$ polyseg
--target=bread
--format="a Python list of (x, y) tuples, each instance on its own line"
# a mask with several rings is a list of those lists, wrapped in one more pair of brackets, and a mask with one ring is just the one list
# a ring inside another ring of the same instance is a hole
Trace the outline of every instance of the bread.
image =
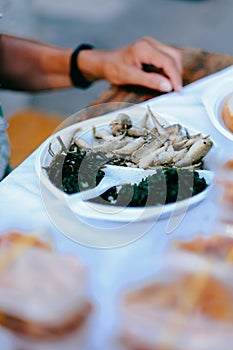
[(86, 267), (81, 263), (77, 257), (67, 253), (60, 253), (51, 247), (44, 241), (35, 235), (28, 235), (15, 232), (10, 232), (0, 236), (0, 312), (1, 326), (12, 331), (15, 335), (19, 335), (29, 339), (52, 340), (57, 340), (74, 332), (77, 332), (77, 337), (81, 338), (81, 328), (84, 328), (86, 322), (92, 310), (92, 305), (89, 299), (88, 292), (88, 280)]
[(233, 132), (233, 93), (231, 93), (231, 94), (227, 96), (223, 104), (222, 114), (222, 118), (224, 123), (228, 129), (232, 132)]
[(198, 237), (190, 241), (186, 242), (182, 242), (178, 243), (178, 245), (181, 249), (189, 251), (195, 253), (201, 254), (204, 256), (206, 256), (218, 259), (223, 259), (226, 261), (229, 256), (233, 250), (233, 241), (232, 237), (226, 236), (221, 236), (213, 235), (215, 236), (207, 237)]
[[(205, 273), (201, 273), (185, 274), (176, 278), (172, 278), (171, 282), (167, 282), (153, 281), (145, 285), (131, 291), (124, 296), (122, 307), (122, 316), (121, 320), (122, 330), (121, 340), (127, 350), (164, 350), (203, 349), (203, 344), (205, 344), (205, 349), (226, 349), (226, 342), (223, 334), (232, 334), (230, 330), (233, 323), (233, 290), (219, 280)], [(219, 347), (211, 346), (216, 343)], [(199, 338), (201, 342), (195, 340)], [(227, 328), (228, 332), (224, 333)], [(192, 345), (196, 342), (196, 346)]]

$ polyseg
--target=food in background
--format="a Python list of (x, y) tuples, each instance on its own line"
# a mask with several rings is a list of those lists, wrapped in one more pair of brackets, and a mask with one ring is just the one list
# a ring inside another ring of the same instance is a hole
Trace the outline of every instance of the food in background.
[(221, 235), (217, 236), (215, 235), (211, 237), (198, 237), (190, 241), (186, 242), (179, 242), (178, 244), (179, 248), (195, 253), (196, 253), (213, 258), (221, 259), (223, 261), (228, 261), (233, 260), (233, 238), (229, 236), (225, 236)]
[(233, 132), (233, 93), (232, 93), (226, 97), (223, 104), (222, 113), (222, 118), (224, 123), (228, 129), (232, 132)]
[(42, 235), (38, 236), (38, 233), (32, 234), (34, 233), (28, 234), (30, 235), (23, 234), (19, 232), (13, 231), (10, 232), (6, 234), (0, 235), (0, 248), (9, 248), (13, 245), (19, 246), (21, 244), (26, 248), (27, 245), (31, 247), (36, 247), (41, 248), (47, 250), (52, 250), (52, 244), (47, 235), (46, 237), (46, 235), (42, 237)]
[(122, 301), (119, 322), (121, 330), (120, 335), (120, 342), (124, 349), (131, 350), (207, 350), (211, 349), (213, 350), (226, 349), (229, 339), (232, 339), (233, 315), (233, 290), (225, 283), (212, 276), (210, 272), (207, 270), (202, 272), (188, 273), (172, 276), (168, 279), (164, 276), (157, 279), (132, 290), (125, 294)]
[(44, 240), (40, 240), (40, 236), (32, 234), (23, 234), (14, 232), (0, 236), (0, 312), (1, 326), (11, 331), (15, 335), (27, 339), (35, 340), (35, 343), (47, 340), (51, 341), (56, 340), (80, 330), (80, 335), (90, 314), (92, 308), (88, 294), (88, 285), (86, 268), (82, 264), (76, 257), (69, 254), (62, 254), (56, 251)]
[(224, 162), (219, 168), (217, 173), (215, 182), (216, 184), (216, 191), (218, 195), (218, 204), (224, 206), (224, 207), (228, 206), (232, 211), (233, 213), (233, 158)]

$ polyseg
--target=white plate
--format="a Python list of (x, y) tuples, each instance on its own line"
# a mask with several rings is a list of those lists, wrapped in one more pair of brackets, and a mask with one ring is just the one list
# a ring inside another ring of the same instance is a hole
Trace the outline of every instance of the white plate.
[(211, 121), (217, 130), (218, 130), (225, 136), (229, 139), (233, 141), (233, 134), (225, 125), (222, 119), (222, 110), (224, 101), (229, 94), (233, 92), (233, 76), (231, 79), (230, 77), (226, 79), (204, 92), (202, 99), (206, 110)]
[[(78, 210), (74, 213), (79, 217), (92, 219), (122, 222), (128, 222), (145, 220), (158, 218), (159, 219), (184, 213), (190, 208), (201, 202), (206, 196), (209, 190), (210, 185), (206, 190), (192, 197), (175, 203), (158, 206), (149, 206), (144, 208), (114, 207), (109, 205), (97, 204), (90, 202), (80, 202), (77, 206)], [(54, 186), (49, 179), (44, 168), (50, 164), (52, 157), (48, 151), (50, 145), (55, 153), (59, 151), (61, 147), (57, 139), (57, 135), (61, 137), (65, 145), (68, 145), (76, 129), (81, 129), (78, 133), (78, 135), (87, 135), (87, 138), (91, 136), (88, 130), (92, 130), (92, 126), (97, 126), (101, 127), (104, 125), (109, 124), (110, 121), (115, 119), (119, 111), (117, 111), (106, 115), (74, 124), (58, 132), (47, 139), (41, 146), (37, 154), (36, 163), (36, 170), (42, 184), (52, 193), (58, 198), (65, 200), (66, 194)], [(133, 109), (127, 112), (131, 117), (133, 119), (138, 116), (138, 108), (139, 108), (140, 113), (147, 111), (145, 107), (135, 107)], [(162, 114), (161, 119), (165, 119), (170, 124), (179, 123), (179, 120), (173, 116)], [(210, 169), (209, 163), (210, 165), (209, 157), (212, 151), (210, 151), (207, 155), (204, 163), (206, 168)], [(213, 174), (211, 172), (205, 176), (207, 184), (211, 184)], [(182, 126), (186, 127), (191, 134), (196, 134), (201, 131), (193, 130), (190, 126), (182, 124)]]

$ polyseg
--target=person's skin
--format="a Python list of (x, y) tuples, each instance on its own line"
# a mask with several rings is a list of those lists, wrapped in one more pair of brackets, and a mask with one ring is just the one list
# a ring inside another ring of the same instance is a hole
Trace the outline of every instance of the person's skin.
[[(165, 92), (173, 90), (180, 91), (182, 87), (182, 59), (180, 51), (170, 46), (164, 44), (150, 37), (146, 37), (136, 42), (122, 48), (108, 51), (95, 49), (81, 51), (78, 57), (78, 62), (79, 68), (83, 74), (88, 80), (93, 81), (100, 79), (104, 79), (114, 85), (124, 85), (129, 84), (138, 85)], [(0, 37), (0, 83), (2, 88), (26, 91), (36, 91), (60, 89), (73, 87), (70, 78), (70, 58), (74, 48), (63, 48), (28, 39), (1, 34)], [(145, 72), (142, 68), (143, 64), (152, 65), (162, 70), (164, 74)]]

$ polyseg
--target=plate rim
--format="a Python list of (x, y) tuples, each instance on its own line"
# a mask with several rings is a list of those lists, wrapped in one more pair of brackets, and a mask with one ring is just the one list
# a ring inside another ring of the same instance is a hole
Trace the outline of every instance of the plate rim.
[(214, 126), (219, 132), (233, 142), (233, 134), (225, 125), (220, 115), (220, 109), (224, 101), (230, 93), (233, 93), (233, 77), (228, 77), (221, 82), (221, 83), (216, 86), (211, 87), (203, 93), (201, 97), (209, 119)]

